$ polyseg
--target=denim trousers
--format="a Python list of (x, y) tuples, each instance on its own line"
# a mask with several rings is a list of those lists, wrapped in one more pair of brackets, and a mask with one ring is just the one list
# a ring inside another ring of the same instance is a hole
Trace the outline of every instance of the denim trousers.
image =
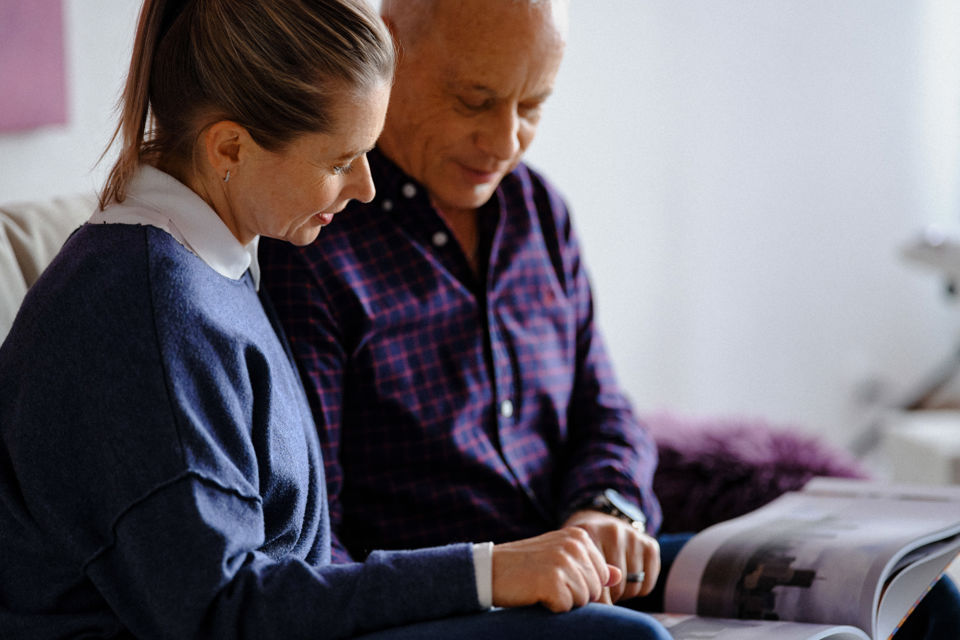
[(540, 606), (494, 610), (476, 614), (447, 618), (395, 628), (361, 636), (357, 640), (480, 640), (554, 640), (558, 639), (585, 640), (591, 638), (602, 638), (606, 640), (670, 640), (671, 636), (662, 625), (646, 614), (623, 607), (598, 604), (589, 604), (564, 613), (555, 614)]

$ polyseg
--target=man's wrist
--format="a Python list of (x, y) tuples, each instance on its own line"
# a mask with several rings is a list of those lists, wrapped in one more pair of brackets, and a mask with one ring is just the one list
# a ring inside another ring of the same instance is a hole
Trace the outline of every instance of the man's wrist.
[(575, 512), (587, 510), (600, 512), (622, 520), (641, 532), (645, 532), (646, 517), (641, 509), (614, 489), (607, 489), (601, 493), (588, 497), (576, 502), (564, 515), (563, 522), (567, 521)]

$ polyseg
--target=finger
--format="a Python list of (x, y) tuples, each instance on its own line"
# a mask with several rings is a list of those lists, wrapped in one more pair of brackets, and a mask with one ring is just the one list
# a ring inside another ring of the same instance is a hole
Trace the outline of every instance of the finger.
[(621, 581), (615, 586), (611, 588), (611, 596), (614, 602), (619, 601), (627, 589), (631, 586), (625, 580), (629, 565), (626, 549), (624, 547), (625, 540), (618, 545), (616, 557), (610, 561), (616, 565), (622, 576)]
[(568, 611), (572, 609), (575, 603), (571, 592), (568, 585), (565, 582), (559, 585), (555, 592), (542, 599), (542, 604), (547, 608), (554, 613), (559, 613)]
[[(572, 606), (582, 606), (599, 598), (599, 595), (602, 588), (595, 574), (591, 571), (584, 571), (583, 565), (573, 567), (568, 575), (567, 584), (567, 588), (572, 602)], [(594, 580), (591, 584), (591, 576)]]
[(645, 575), (641, 592), (642, 595), (649, 594), (653, 589), (658, 579), (661, 567), (660, 548), (655, 538), (647, 537), (645, 546), (644, 561), (644, 567)]
[(579, 606), (598, 599), (608, 573), (597, 548), (592, 539), (585, 530), (577, 528), (572, 534), (567, 550), (569, 564), (565, 569), (568, 575), (568, 581), (575, 604)]
[(646, 573), (643, 568), (642, 562), (635, 562), (628, 573), (624, 581), (625, 585), (621, 600), (628, 600), (640, 596), (643, 592), (644, 583), (646, 579)]
[(584, 548), (587, 554), (586, 560), (589, 564), (589, 569), (586, 565), (584, 569), (597, 578), (598, 591), (594, 595), (599, 598), (599, 589), (607, 585), (610, 579), (610, 571), (609, 566), (605, 559), (603, 554), (593, 538), (588, 535), (584, 543)]
[(581, 578), (587, 590), (589, 602), (594, 602), (600, 600), (605, 589), (604, 585), (609, 578), (609, 571), (604, 563), (603, 570), (603, 574), (600, 574), (596, 565), (588, 561), (582, 564), (579, 568), (581, 572)]
[(604, 585), (606, 587), (611, 587), (618, 584), (622, 582), (624, 578), (623, 574), (619, 568), (613, 565), (608, 564), (607, 566), (609, 573), (609, 578)]
[(647, 564), (646, 560), (647, 552), (643, 537), (638, 532), (630, 536), (625, 563), (625, 572), (630, 576), (629, 580), (625, 577), (624, 584), (621, 594), (621, 599), (629, 599), (637, 597), (643, 592)]
[(610, 589), (608, 588), (604, 588), (600, 597), (599, 602), (603, 604), (607, 604), (612, 605), (614, 601), (611, 596)]

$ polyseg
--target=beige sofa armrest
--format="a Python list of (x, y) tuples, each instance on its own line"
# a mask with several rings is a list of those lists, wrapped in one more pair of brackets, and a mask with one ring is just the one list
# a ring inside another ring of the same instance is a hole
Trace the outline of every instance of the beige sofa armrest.
[(0, 205), (0, 341), (5, 337), (27, 290), (36, 280), (70, 234), (88, 219), (96, 207), (96, 197), (92, 194), (62, 197), (41, 201), (15, 203)]

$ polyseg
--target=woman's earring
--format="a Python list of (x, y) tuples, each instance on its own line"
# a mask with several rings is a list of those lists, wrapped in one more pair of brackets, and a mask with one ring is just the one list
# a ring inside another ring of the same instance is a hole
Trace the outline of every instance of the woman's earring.
[(223, 180), (225, 183), (229, 182), (230, 178), (230, 171), (228, 170)]

